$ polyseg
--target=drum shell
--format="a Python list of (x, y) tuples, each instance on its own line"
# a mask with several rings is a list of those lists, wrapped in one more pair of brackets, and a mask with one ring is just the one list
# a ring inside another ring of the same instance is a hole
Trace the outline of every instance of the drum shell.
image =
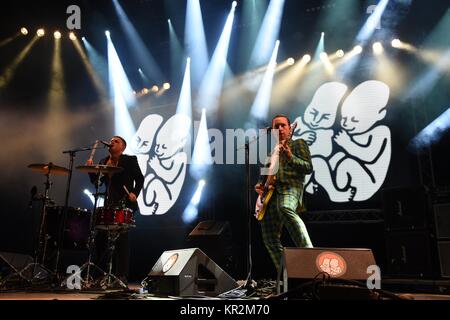
[[(80, 208), (68, 207), (63, 236), (63, 242), (62, 249), (83, 250), (87, 249), (90, 231), (90, 227), (91, 211)], [(59, 235), (58, 230), (61, 230), (62, 226), (62, 219), (64, 211), (64, 206), (54, 206), (46, 208), (46, 235), (48, 240), (47, 243), (49, 247), (57, 248)]]
[(114, 207), (101, 207), (97, 208), (96, 217), (96, 228), (102, 230), (111, 230), (125, 228), (134, 226), (134, 222), (133, 210), (128, 208)]

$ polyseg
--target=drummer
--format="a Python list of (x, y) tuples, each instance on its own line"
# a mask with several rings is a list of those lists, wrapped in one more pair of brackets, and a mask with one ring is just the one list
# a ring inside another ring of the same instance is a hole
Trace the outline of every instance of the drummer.
[[(110, 155), (100, 160), (99, 164), (122, 168), (123, 170), (115, 174), (103, 176), (100, 180), (106, 187), (107, 195), (105, 205), (111, 207), (124, 206), (138, 212), (137, 198), (143, 186), (144, 178), (138, 164), (136, 156), (125, 155), (123, 153), (127, 145), (125, 139), (119, 136), (113, 136), (110, 141), (109, 154)], [(115, 256), (113, 260), (114, 274), (120, 278), (123, 282), (127, 283), (129, 268), (129, 242), (128, 233), (124, 231), (116, 241)], [(97, 262), (100, 267), (105, 267), (107, 258), (105, 254), (106, 250), (106, 233), (99, 232), (96, 239), (97, 255)], [(95, 183), (97, 176), (94, 174), (89, 174), (92, 183)], [(93, 165), (93, 160), (88, 160), (85, 165)]]

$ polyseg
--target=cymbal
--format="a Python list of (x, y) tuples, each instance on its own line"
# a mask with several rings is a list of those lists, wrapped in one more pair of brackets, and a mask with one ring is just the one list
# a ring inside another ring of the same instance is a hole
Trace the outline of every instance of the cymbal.
[(42, 173), (45, 174), (68, 175), (69, 173), (69, 169), (60, 166), (54, 165), (51, 161), (50, 163), (42, 164), (31, 164), (27, 166), (29, 168), (36, 172)]
[(112, 174), (117, 173), (123, 170), (123, 168), (119, 167), (103, 165), (96, 165), (88, 166), (90, 165), (86, 165), (82, 166), (77, 166), (76, 169), (87, 173), (103, 173)]

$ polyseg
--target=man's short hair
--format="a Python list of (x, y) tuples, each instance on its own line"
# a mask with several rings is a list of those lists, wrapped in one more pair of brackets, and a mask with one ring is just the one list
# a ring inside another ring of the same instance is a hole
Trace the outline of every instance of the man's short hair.
[(116, 137), (114, 138), (119, 138), (123, 143), (126, 149), (127, 146), (127, 143), (125, 139), (123, 137), (119, 136), (113, 136), (113, 138)]
[(287, 119), (288, 124), (289, 126), (291, 125), (290, 120), (286, 115), (282, 114), (278, 114), (276, 115), (272, 118), (272, 122), (271, 122), (273, 125), (273, 121), (277, 118), (281, 118), (279, 117)]

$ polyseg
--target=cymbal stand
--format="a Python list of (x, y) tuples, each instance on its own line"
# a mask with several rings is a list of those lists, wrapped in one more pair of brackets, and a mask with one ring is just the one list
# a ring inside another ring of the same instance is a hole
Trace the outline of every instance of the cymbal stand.
[[(50, 170), (44, 175), (46, 176), (45, 189), (44, 195), (40, 196), (38, 200), (42, 201), (42, 207), (40, 217), (40, 224), (38, 234), (38, 243), (35, 247), (34, 260), (22, 269), (8, 276), (0, 282), (0, 287), (4, 285), (9, 279), (13, 279), (18, 276), (32, 285), (35, 284), (35, 279), (39, 282), (44, 283), (49, 280), (52, 280), (48, 278), (54, 274), (44, 266), (47, 249), (47, 241), (48, 239), (46, 234), (44, 235), (45, 231), (48, 203), (52, 201), (49, 197), (49, 191), (52, 184), (50, 180)], [(28, 272), (32, 267), (32, 272), (30, 275)]]
[[(95, 243), (96, 231), (95, 224), (97, 212), (97, 208), (99, 193), (99, 188), (101, 176), (100, 170), (97, 174), (95, 183), (94, 206), (90, 221), (90, 235), (88, 243), (88, 261), (80, 267), (79, 274), (81, 274), (86, 268), (86, 276), (84, 280), (81, 277), (81, 287), (87, 289), (93, 287), (93, 280), (91, 280), (91, 267), (99, 271), (101, 274), (106, 275), (106, 272), (98, 266), (92, 262), (92, 257), (95, 247)], [(67, 279), (63, 281), (63, 285), (64, 285)]]
[(121, 230), (114, 230), (112, 231), (108, 230), (108, 240), (107, 240), (109, 256), (108, 267), (108, 273), (103, 276), (99, 283), (103, 289), (111, 288), (116, 281), (122, 288), (127, 289), (127, 285), (116, 276), (112, 273), (112, 269), (113, 259), (115, 248), (115, 243), (121, 234)]
[(69, 162), (69, 175), (67, 181), (65, 199), (63, 212), (60, 227), (59, 225), (58, 243), (55, 265), (54, 270), (55, 268), (55, 273), (59, 273), (60, 256), (62, 249), (63, 240), (64, 235), (64, 231), (67, 217), (69, 200), (71, 185), (72, 176), (73, 172), (74, 160), (76, 153), (86, 151), (91, 151), (100, 148), (95, 145), (91, 147), (86, 147), (70, 150), (66, 150), (61, 153), (65, 154), (69, 154), (70, 159)]
[[(46, 175), (45, 192), (42, 200), (43, 202), (41, 213), (41, 221), (39, 231), (39, 243), (35, 257), (35, 262), (34, 260), (35, 265), (40, 264), (38, 263), (44, 264), (45, 262), (47, 242), (44, 238), (45, 238), (43, 234), (46, 223), (47, 210), (46, 209), (50, 200), (49, 195), (49, 190), (52, 183), (49, 178), (50, 174), (49, 171)], [(41, 262), (39, 262), (39, 258), (42, 254)]]

